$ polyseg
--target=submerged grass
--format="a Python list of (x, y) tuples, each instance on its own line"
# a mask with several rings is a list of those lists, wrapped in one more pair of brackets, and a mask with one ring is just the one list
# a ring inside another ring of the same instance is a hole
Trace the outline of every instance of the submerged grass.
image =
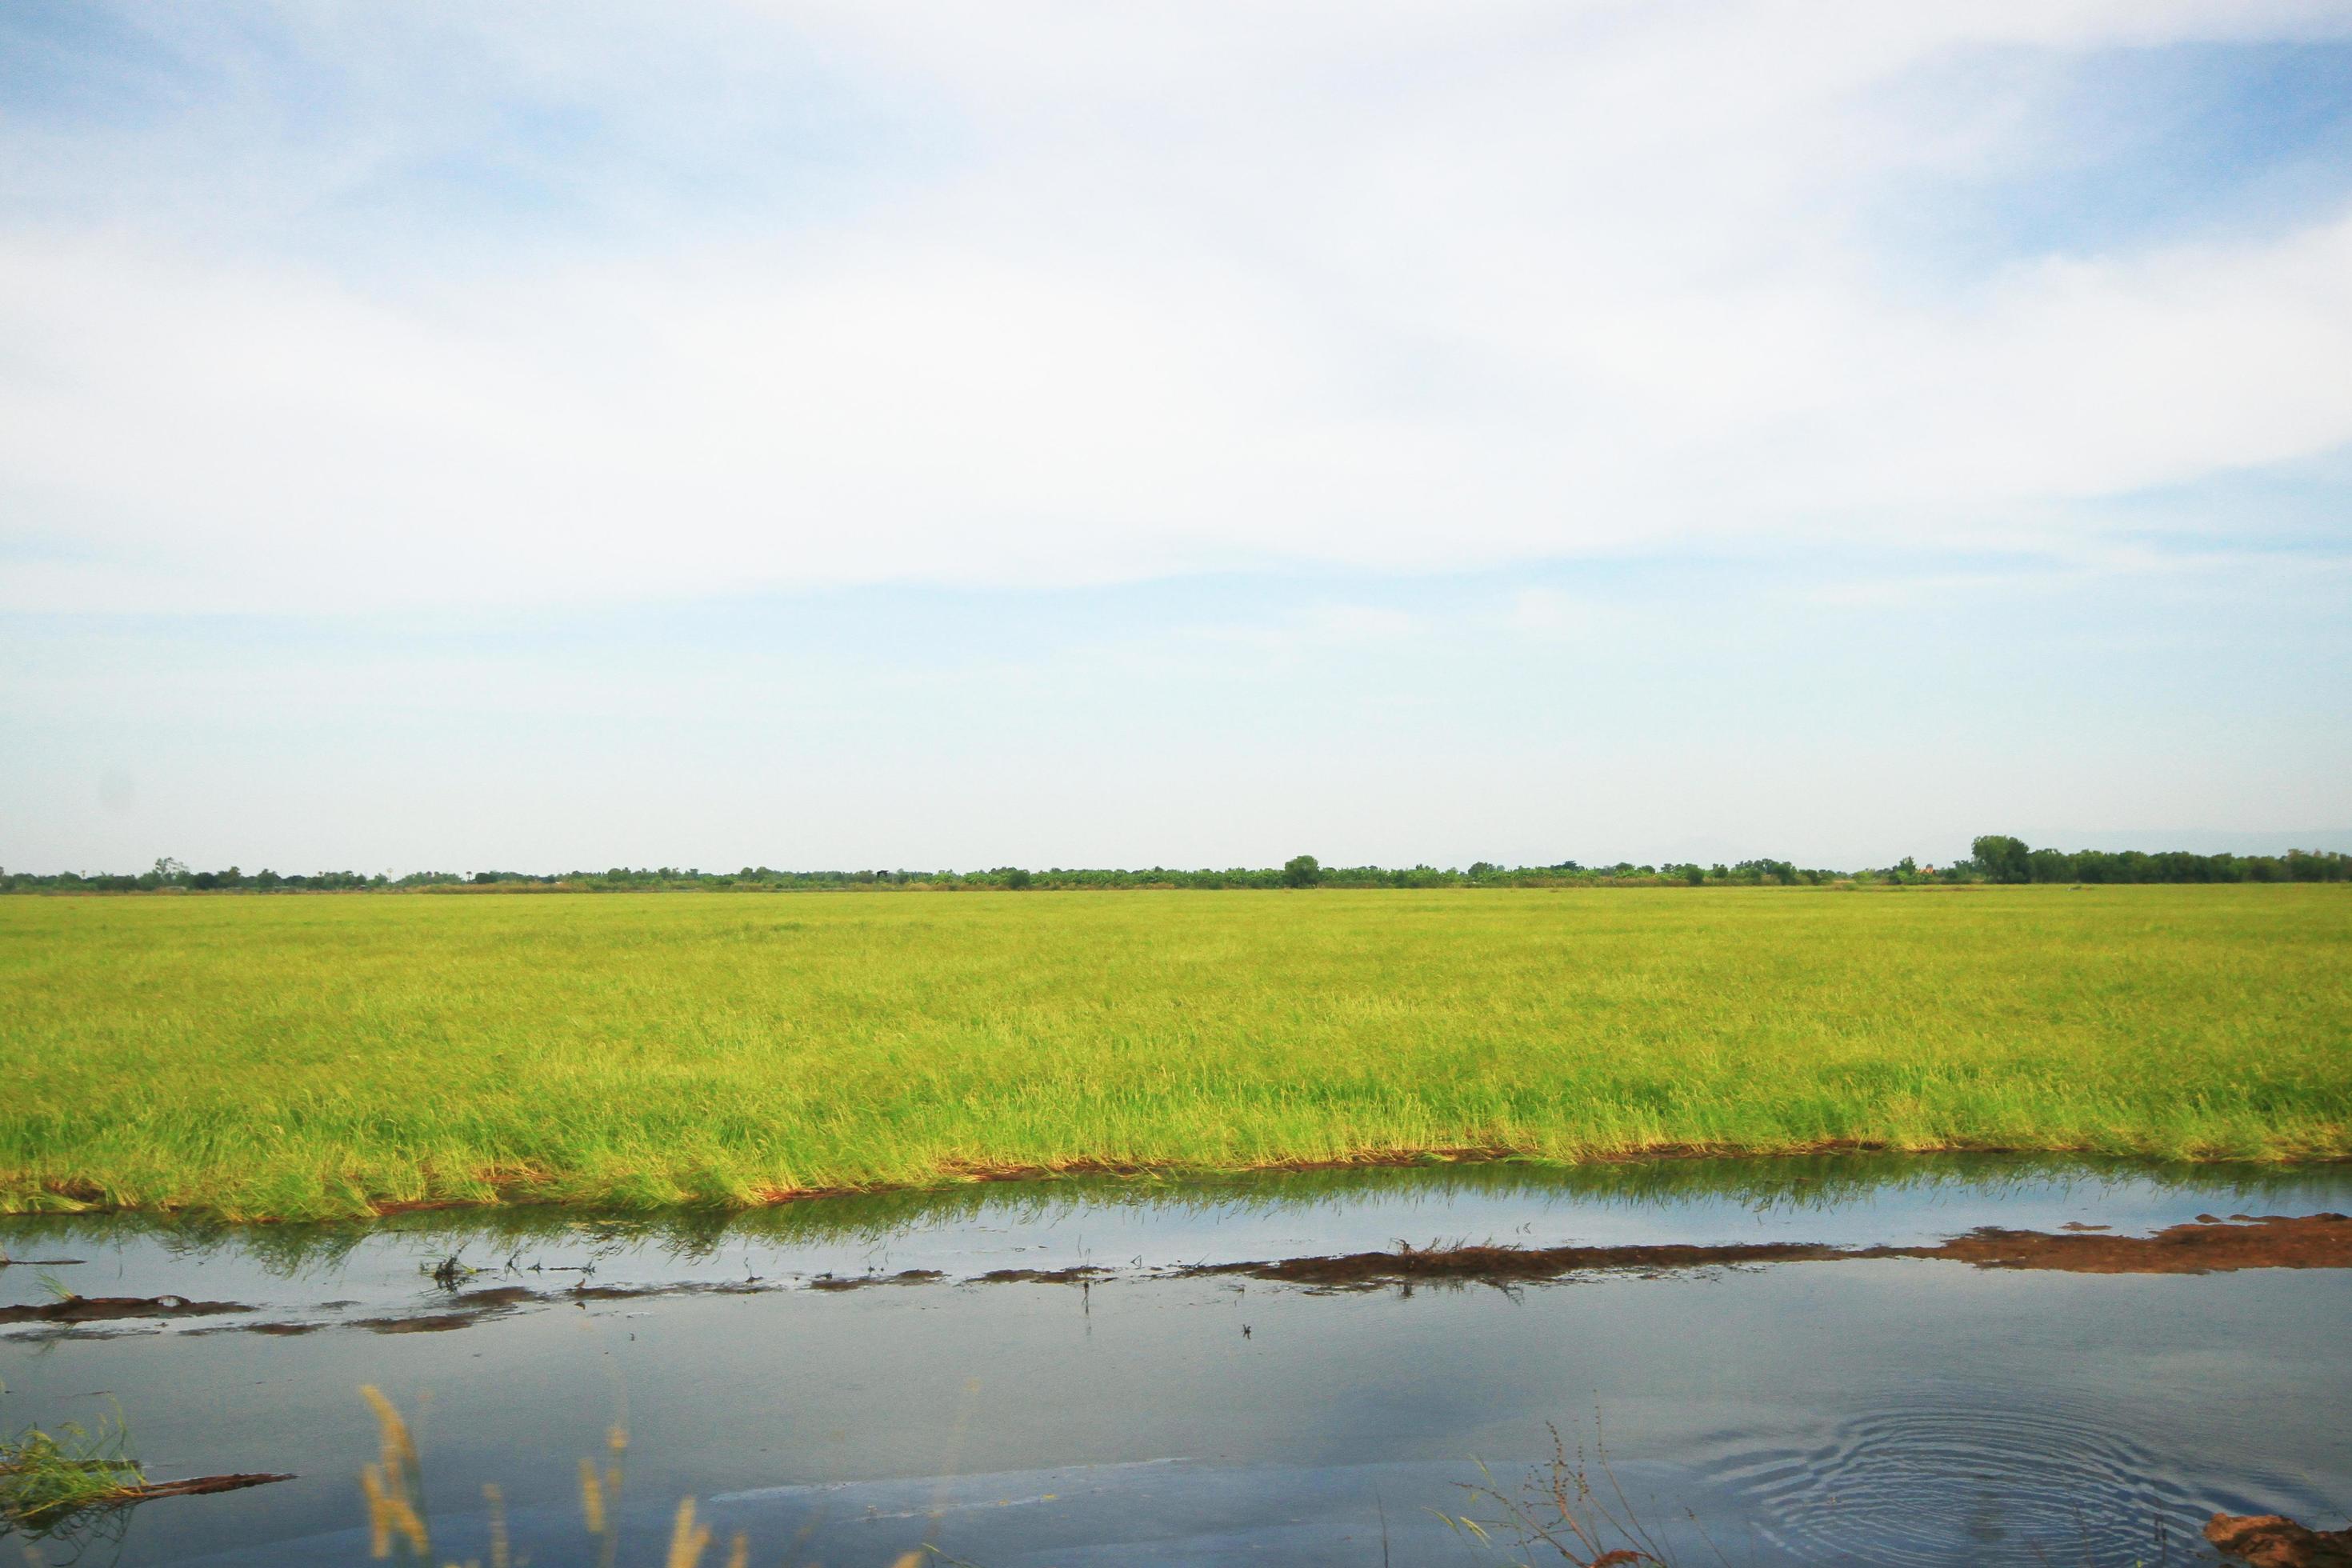
[(412, 1204), (529, 1199), (625, 1206), (753, 1205), (803, 1192), (907, 1185), (1016, 1171), (1151, 1167), (1209, 1170), (1471, 1152), (1570, 1162), (1671, 1151), (1777, 1152), (1854, 1145), (1906, 1150), (1986, 1148), (2270, 1160), (2352, 1155), (2352, 888), (2256, 886), (1986, 889), (1850, 893), (1779, 890), (1118, 893), (978, 897), (616, 895), (520, 899), (0, 899), (0, 1213), (92, 1206), (188, 1209), (222, 1216), (325, 1217)]
[(79, 1516), (139, 1499), (145, 1491), (144, 1475), (139, 1463), (128, 1454), (128, 1433), (119, 1417), (100, 1417), (93, 1428), (68, 1422), (53, 1434), (32, 1428), (0, 1442), (0, 1535), (16, 1529), (43, 1531), (61, 1527)]

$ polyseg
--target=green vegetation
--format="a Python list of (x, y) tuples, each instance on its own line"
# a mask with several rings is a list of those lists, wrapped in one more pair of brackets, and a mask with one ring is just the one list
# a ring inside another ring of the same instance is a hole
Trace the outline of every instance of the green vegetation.
[(0, 1441), (0, 1536), (19, 1529), (43, 1533), (63, 1528), (92, 1511), (137, 1500), (145, 1494), (144, 1476), (138, 1462), (128, 1455), (127, 1432), (120, 1418), (100, 1417), (94, 1429), (68, 1422), (55, 1435), (33, 1428)]
[(1908, 856), (1893, 867), (1851, 871), (1809, 868), (1769, 858), (1705, 867), (1693, 863), (1585, 866), (1570, 859), (1553, 865), (1509, 867), (1480, 859), (1465, 868), (1324, 867), (1312, 855), (1295, 856), (1279, 868), (1048, 869), (795, 871), (750, 866), (731, 873), (670, 867), (535, 874), (510, 871), (414, 872), (398, 878), (344, 870), (286, 877), (269, 869), (197, 871), (168, 858), (138, 874), (0, 873), (0, 893), (234, 892), (253, 893), (377, 892), (973, 890), (1370, 888), (1837, 885), (1842, 886), (2052, 882), (2137, 883), (2352, 881), (2352, 855), (2292, 849), (2283, 856), (2035, 850), (2005, 835), (1977, 837), (1971, 856), (1940, 868), (1920, 867)]
[(1005, 1171), (1143, 1166), (1209, 1169), (1473, 1151), (1568, 1162), (1666, 1150), (1782, 1152), (1853, 1144), (2275, 1159), (2352, 1154), (2352, 898), (2337, 886), (2069, 889), (1981, 887), (1844, 894), (1725, 889), (1638, 897), (1496, 890), (1073, 894), (1054, 898), (16, 899), (0, 912), (0, 1210), (173, 1206), (225, 1215), (323, 1216), (408, 1203), (536, 1199), (635, 1206), (756, 1204), (802, 1191), (927, 1184)]

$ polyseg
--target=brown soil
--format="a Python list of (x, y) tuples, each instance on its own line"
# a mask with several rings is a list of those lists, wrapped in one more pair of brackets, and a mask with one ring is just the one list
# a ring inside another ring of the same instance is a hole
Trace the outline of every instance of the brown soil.
[(352, 1325), (376, 1333), (394, 1334), (446, 1331), (467, 1327), (492, 1314), (485, 1312), (446, 1312), (355, 1320)]
[(2233, 1215), (2229, 1222), (2209, 1215), (2141, 1237), (2082, 1232), (2062, 1235), (1981, 1228), (1932, 1248), (1872, 1249), (1864, 1256), (1900, 1256), (1947, 1258), (1990, 1268), (2048, 1269), (2100, 1274), (2200, 1274), (2265, 1268), (2352, 1268), (2352, 1216), (2326, 1213), (2304, 1217)]
[(452, 1306), (469, 1310), (485, 1310), (511, 1306), (538, 1298), (538, 1293), (527, 1288), (510, 1286), (484, 1289), (458, 1293), (453, 1300)]
[[(623, 1300), (656, 1296), (759, 1294), (774, 1288), (750, 1281), (640, 1286), (578, 1286), (560, 1291), (540, 1291), (519, 1286), (499, 1286), (456, 1293), (427, 1310), (399, 1316), (354, 1320), (352, 1325), (379, 1333), (439, 1332), (463, 1328), (488, 1319), (506, 1316), (528, 1306), (575, 1302)], [(316, 1325), (256, 1324), (257, 1331), (299, 1332)]]
[(2323, 1214), (2306, 1216), (2210, 1216), (2146, 1237), (2114, 1236), (2086, 1229), (2060, 1234), (1983, 1228), (1934, 1246), (1845, 1248), (1822, 1244), (1647, 1245), (1532, 1248), (1490, 1245), (1401, 1247), (1395, 1251), (1195, 1267), (1181, 1272), (1191, 1276), (1237, 1276), (1328, 1288), (1354, 1289), (1444, 1279), (1509, 1285), (1592, 1272), (1654, 1272), (1777, 1262), (1915, 1258), (1964, 1262), (1979, 1268), (2114, 1274), (2199, 1274), (2259, 1268), (2352, 1268), (2352, 1216)]
[(1053, 1270), (1042, 1270), (1031, 1268), (1009, 1268), (992, 1271), (977, 1277), (977, 1283), (1049, 1283), (1057, 1284), (1086, 1283), (1108, 1274), (1109, 1270), (1089, 1266), (1079, 1266)]
[(1530, 1248), (1493, 1245), (1435, 1246), (1420, 1248), (1402, 1244), (1396, 1251), (1196, 1267), (1182, 1272), (1192, 1276), (1241, 1275), (1248, 1278), (1335, 1288), (1360, 1288), (1420, 1280), (1458, 1280), (1503, 1284), (1549, 1279), (1591, 1271), (1663, 1271), (1723, 1265), (1834, 1259), (1853, 1254), (1822, 1244), (1771, 1243), (1715, 1246), (1676, 1244)]
[(253, 1308), (241, 1303), (194, 1300), (173, 1294), (148, 1298), (67, 1296), (45, 1305), (0, 1307), (0, 1323), (75, 1323), (112, 1320), (159, 1317), (188, 1317), (250, 1311)]
[[(2144, 1237), (2117, 1236), (2079, 1222), (2056, 1234), (1984, 1227), (1932, 1246), (1843, 1247), (1820, 1243), (1664, 1244), (1536, 1248), (1488, 1244), (1401, 1246), (1393, 1251), (1194, 1266), (1172, 1271), (1180, 1278), (1241, 1277), (1323, 1289), (1359, 1289), (1425, 1282), (1529, 1283), (1601, 1272), (1655, 1274), (1707, 1268), (1793, 1262), (1906, 1258), (1960, 1262), (1978, 1268), (2102, 1274), (2201, 1274), (2252, 1268), (2352, 1268), (2352, 1215), (2325, 1213), (2301, 1216), (2209, 1215)], [(383, 1334), (452, 1331), (536, 1305), (700, 1294), (757, 1294), (782, 1288), (754, 1280), (645, 1286), (579, 1286), (555, 1292), (509, 1285), (456, 1292), (422, 1312), (355, 1320), (351, 1325)], [(0, 1322), (70, 1324), (110, 1320), (239, 1313), (254, 1310), (240, 1303), (195, 1301), (170, 1295), (152, 1298), (68, 1298), (47, 1305), (0, 1308)], [(1112, 1269), (1080, 1266), (1055, 1269), (1007, 1268), (979, 1275), (974, 1283), (1084, 1284), (1112, 1277)], [(888, 1275), (819, 1276), (806, 1285), (821, 1292), (936, 1282), (947, 1278), (936, 1269), (909, 1269)], [(315, 1331), (321, 1324), (278, 1322), (226, 1326), (285, 1336)]]
[(769, 1293), (780, 1287), (749, 1280), (715, 1281), (631, 1286), (579, 1286), (565, 1290), (538, 1295), (524, 1292), (525, 1299), (544, 1302), (634, 1300), (647, 1297), (689, 1295), (753, 1295)]
[(940, 1269), (906, 1269), (892, 1275), (873, 1274), (857, 1276), (820, 1275), (808, 1281), (808, 1288), (819, 1291), (837, 1292), (876, 1286), (918, 1284), (934, 1282), (946, 1278)]
[(2206, 1539), (2224, 1555), (2238, 1558), (2258, 1568), (2352, 1568), (2352, 1527), (2334, 1531), (2316, 1531), (2280, 1516), (2231, 1516), (2217, 1513), (2203, 1530)]

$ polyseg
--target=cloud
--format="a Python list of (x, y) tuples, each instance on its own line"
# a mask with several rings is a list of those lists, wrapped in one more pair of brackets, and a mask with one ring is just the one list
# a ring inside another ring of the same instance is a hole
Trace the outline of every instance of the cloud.
[(2352, 5), (2036, 5), (1891, 8), (1758, 4), (1548, 7), (795, 7), (668, 26), (631, 7), (593, 25), (476, 24), (452, 9), (338, 26), (276, 7), (169, 37), (165, 78), (220, 75), (263, 35), (288, 81), (351, 80), (350, 108), (295, 112), (267, 90), (110, 116), (20, 115), (0, 154), (41, 153), (50, 174), (0, 210), (0, 500), (24, 537), (52, 542), (0, 577), (0, 607), (490, 605), (665, 597), (828, 584), (1081, 584), (1289, 563), (1413, 571), (1764, 541), (2045, 546), (2116, 529), (2113, 510), (2076, 504), (2352, 444), (2352, 205), (2314, 207), (2288, 223), (2101, 254), (2011, 254), (1929, 287), (1869, 216), (1891, 188), (2001, 175), (2021, 142), (2064, 130), (1959, 87), (1908, 95), (1921, 73), (1995, 49), (2060, 62), (2087, 50), (2346, 35)]
[(1539, 587), (1522, 590), (1511, 596), (1500, 620), (1519, 637), (1538, 641), (1580, 642), (1613, 641), (1661, 622), (1656, 613), (1612, 602), (1592, 593), (1572, 593), (1555, 588)]
[(1391, 606), (1319, 603), (1271, 620), (1254, 624), (1225, 624), (1204, 628), (1196, 635), (1211, 642), (1273, 655), (1292, 655), (1314, 651), (1361, 649), (1392, 645), (1423, 635), (1431, 626), (1425, 616)]

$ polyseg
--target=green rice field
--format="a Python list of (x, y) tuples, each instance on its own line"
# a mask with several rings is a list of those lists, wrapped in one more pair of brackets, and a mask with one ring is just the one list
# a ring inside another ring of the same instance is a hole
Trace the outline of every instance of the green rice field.
[(1673, 1152), (1993, 1148), (2277, 1160), (2352, 1155), (2352, 887), (2241, 886), (1835, 890), (1788, 889), (0, 898), (0, 1213), (103, 1205), (299, 1219), (432, 1202), (753, 1205), (803, 1193), (1075, 1168), (1215, 1169), (1475, 1153), (1570, 1162)]

